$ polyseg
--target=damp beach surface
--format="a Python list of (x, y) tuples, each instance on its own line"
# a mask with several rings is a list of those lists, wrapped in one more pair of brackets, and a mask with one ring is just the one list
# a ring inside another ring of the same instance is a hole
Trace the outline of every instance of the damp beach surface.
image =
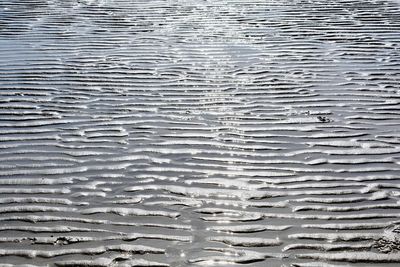
[(388, 0), (270, 0), (186, 0), (1, 0), (0, 5), (0, 267), (88, 266), (99, 267), (133, 266), (170, 267), (196, 266), (303, 267), (393, 267), (400, 263), (400, 1)]

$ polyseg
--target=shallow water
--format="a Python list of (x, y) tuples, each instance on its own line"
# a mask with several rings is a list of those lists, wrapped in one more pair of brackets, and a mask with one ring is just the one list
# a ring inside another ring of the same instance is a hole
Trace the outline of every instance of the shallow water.
[(229, 0), (218, 1), (48, 0), (2, 0), (0, 7), (0, 266), (234, 266), (361, 266), (397, 266), (400, 261), (400, 121), (399, 95), (400, 73), (400, 7), (398, 1), (314, 0), (293, 1)]

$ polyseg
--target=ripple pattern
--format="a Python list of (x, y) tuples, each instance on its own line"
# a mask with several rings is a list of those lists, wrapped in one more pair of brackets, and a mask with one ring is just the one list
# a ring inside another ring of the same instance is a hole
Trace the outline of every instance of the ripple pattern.
[(251, 267), (270, 266), (316, 267), (369, 266), (398, 266), (400, 258), (400, 3), (395, 0), (251, 0), (17, 0), (1, 0), (0, 6), (0, 267), (87, 266), (231, 266), (238, 264)]

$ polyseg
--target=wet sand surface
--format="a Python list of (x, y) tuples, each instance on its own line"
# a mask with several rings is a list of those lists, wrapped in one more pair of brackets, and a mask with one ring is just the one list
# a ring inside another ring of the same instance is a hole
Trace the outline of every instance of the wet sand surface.
[(1, 0), (0, 5), (0, 266), (228, 266), (294, 266), (301, 267), (398, 266), (400, 259), (400, 98), (400, 1), (354, 0), (319, 1), (315, 0), (251, 0), (167, 1), (153, 0)]

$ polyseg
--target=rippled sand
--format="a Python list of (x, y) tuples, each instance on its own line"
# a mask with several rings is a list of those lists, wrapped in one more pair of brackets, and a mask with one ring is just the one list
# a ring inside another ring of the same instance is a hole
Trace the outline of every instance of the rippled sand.
[(215, 266), (288, 267), (399, 266), (400, 256), (400, 1), (360, 0), (271, 0), (195, 0), (0, 0), (0, 267), (29, 266)]

